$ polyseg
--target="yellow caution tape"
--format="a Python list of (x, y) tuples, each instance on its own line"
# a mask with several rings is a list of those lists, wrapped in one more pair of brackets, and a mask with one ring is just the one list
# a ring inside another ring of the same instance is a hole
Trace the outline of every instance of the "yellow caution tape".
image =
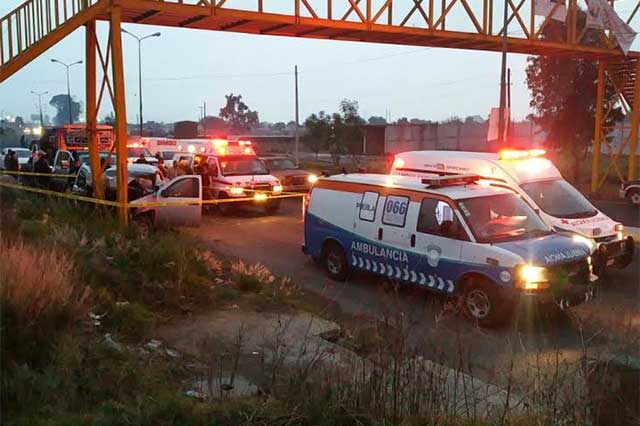
[(270, 195), (267, 199), (261, 200), (256, 200), (252, 197), (241, 197), (235, 198), (189, 201), (161, 202), (155, 202), (139, 203), (133, 202), (124, 204), (114, 201), (102, 200), (95, 198), (60, 192), (39, 188), (5, 182), (0, 181), (0, 187), (5, 187), (29, 192), (55, 196), (57, 197), (91, 203), (95, 204), (115, 207), (138, 208), (166, 207), (173, 206), (204, 205), (209, 205), (239, 202), (246, 203), (250, 202), (258, 204), (263, 204), (275, 199), (304, 197), (304, 194), (292, 193), (284, 193), (280, 195)]
[(67, 175), (52, 173), (38, 173), (34, 172), (14, 171), (0, 170), (0, 175), (4, 174), (7, 175), (15, 175), (38, 176), (44, 176), (56, 178), (76, 178), (77, 175), (65, 174)]
[(93, 203), (96, 204), (118, 207), (123, 204), (114, 201), (102, 200), (90, 197), (81, 196), (73, 194), (69, 194), (64, 192), (59, 192), (33, 187), (18, 184), (14, 184), (0, 181), (0, 187), (4, 187), (36, 193), (57, 196), (57, 197), (75, 200)]

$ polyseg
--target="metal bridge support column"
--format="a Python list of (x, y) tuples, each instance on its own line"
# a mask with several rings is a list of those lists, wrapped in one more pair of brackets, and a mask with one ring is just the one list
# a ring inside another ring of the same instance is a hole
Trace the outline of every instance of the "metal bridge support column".
[(598, 189), (599, 183), (599, 172), (601, 153), (601, 143), (603, 135), (603, 109), (605, 86), (605, 63), (601, 59), (598, 63), (597, 92), (595, 107), (595, 118), (594, 139), (592, 157), (591, 194), (595, 193)]
[(640, 120), (640, 60), (636, 62), (636, 77), (634, 83), (634, 98), (631, 114), (631, 128), (629, 138), (629, 155), (627, 179), (629, 180), (633, 180), (637, 178), (637, 166), (638, 152), (637, 154)]
[(85, 26), (85, 45), (86, 51), (85, 55), (86, 77), (86, 97), (85, 101), (86, 107), (86, 127), (89, 146), (89, 155), (93, 186), (94, 190), (94, 196), (100, 199), (104, 199), (104, 188), (102, 184), (102, 170), (99, 157), (99, 147), (96, 128), (97, 121), (96, 78), (96, 33), (95, 35), (96, 24), (95, 20), (91, 20)]
[(114, 90), (115, 129), (116, 145), (117, 190), (118, 214), (121, 226), (125, 227), (128, 223), (127, 192), (127, 126), (125, 100), (125, 89), (123, 65), (121, 30), (121, 9), (120, 0), (113, 0), (112, 3), (110, 17), (110, 28), (112, 71), (112, 75)]

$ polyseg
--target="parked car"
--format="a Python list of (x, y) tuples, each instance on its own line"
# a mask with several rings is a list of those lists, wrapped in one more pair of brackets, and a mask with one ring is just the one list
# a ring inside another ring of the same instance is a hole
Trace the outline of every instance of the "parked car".
[(28, 161), (31, 156), (31, 150), (27, 148), (13, 147), (8, 148), (3, 148), (2, 152), (0, 164), (0, 169), (4, 169), (4, 160), (10, 149), (15, 152), (17, 157), (20, 168), (22, 168)]
[(316, 182), (318, 178), (316, 175), (308, 171), (303, 170), (296, 166), (293, 160), (285, 156), (264, 156), (260, 158), (265, 164), (270, 173), (278, 179), (283, 187), (283, 190), (292, 192), (299, 191), (308, 191), (312, 184)]
[(635, 205), (640, 205), (640, 180), (633, 180), (629, 181), (622, 182), (619, 192), (620, 197), (626, 199), (630, 202)]

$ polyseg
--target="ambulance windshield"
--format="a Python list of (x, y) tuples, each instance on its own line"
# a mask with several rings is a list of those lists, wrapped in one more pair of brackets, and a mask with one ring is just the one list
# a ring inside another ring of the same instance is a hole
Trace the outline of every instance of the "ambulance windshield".
[(492, 243), (538, 237), (552, 233), (549, 229), (536, 214), (531, 207), (522, 200), (518, 195), (511, 193), (459, 200), (458, 204), (462, 213), (471, 229), (477, 241), (483, 243)]
[(269, 174), (263, 162), (254, 156), (229, 156), (225, 157), (220, 157), (219, 160), (222, 173), (225, 176), (261, 175), (265, 175)]
[(538, 181), (521, 184), (522, 188), (545, 213), (558, 218), (584, 218), (596, 216), (597, 212), (588, 200), (573, 186), (563, 179), (555, 179), (551, 180)]

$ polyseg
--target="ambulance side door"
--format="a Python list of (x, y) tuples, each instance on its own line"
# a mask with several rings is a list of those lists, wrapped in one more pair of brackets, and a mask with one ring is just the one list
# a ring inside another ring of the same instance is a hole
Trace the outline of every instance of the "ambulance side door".
[(381, 218), (377, 232), (378, 240), (386, 245), (403, 250), (410, 248), (412, 230), (407, 227), (407, 219), (411, 203), (410, 196), (390, 193), (386, 196), (381, 204), (382, 209)]
[(463, 244), (468, 240), (468, 236), (452, 204), (445, 200), (426, 196), (420, 204), (415, 231), (415, 250), (419, 251), (424, 257), (417, 267), (420, 276), (419, 284), (429, 288), (448, 293), (453, 292), (455, 282), (460, 273), (462, 267), (461, 258)]
[(354, 221), (354, 232), (365, 239), (373, 241), (378, 241), (378, 230), (381, 212), (383, 205), (384, 198), (381, 198), (380, 193), (374, 190), (364, 192), (361, 199), (356, 204), (356, 211)]

